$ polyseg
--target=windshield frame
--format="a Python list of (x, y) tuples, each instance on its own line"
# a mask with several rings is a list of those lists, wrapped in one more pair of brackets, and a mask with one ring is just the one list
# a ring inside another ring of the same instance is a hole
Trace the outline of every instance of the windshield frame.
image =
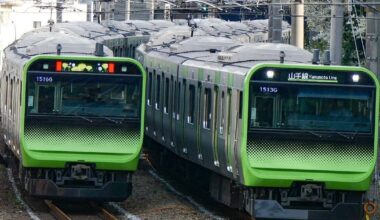
[[(130, 74), (111, 74), (107, 73), (105, 74), (82, 72), (45, 72), (32, 70), (27, 72), (26, 76), (25, 91), (25, 96), (29, 98), (29, 84), (35, 82), (30, 80), (29, 78), (37, 75), (50, 76), (58, 76), (56, 75), (67, 77), (73, 76), (80, 77), (97, 77), (95, 78), (112, 77), (119, 78), (123, 77), (130, 78), (134, 78), (138, 81), (137, 90), (139, 94), (137, 98), (138, 102), (136, 105), (137, 109), (136, 117), (127, 117), (107, 115), (96, 115), (74, 114), (70, 114), (66, 115), (62, 114), (40, 113), (36, 113), (30, 114), (28, 111), (28, 99), (26, 98), (24, 107), (25, 109), (25, 119), (32, 118), (39, 118), (37, 117), (46, 118), (55, 118), (59, 119), (72, 118), (82, 118), (97, 119), (92, 121), (98, 121), (100, 118), (104, 121), (120, 120), (123, 121), (137, 121), (141, 120), (143, 107), (143, 103), (142, 96), (144, 92), (143, 89), (143, 82), (144, 78), (142, 75)], [(69, 78), (66, 82), (70, 82)]]
[[(266, 128), (264, 127), (254, 127), (250, 126), (251, 115), (251, 111), (248, 110), (247, 124), (248, 132), (259, 131), (267, 131), (279, 133), (295, 132), (300, 133), (310, 133), (313, 135), (318, 136), (318, 134), (333, 133), (337, 133), (339, 136), (343, 133), (353, 134), (357, 135), (358, 134), (372, 135), (375, 129), (374, 126), (375, 114), (376, 108), (375, 104), (376, 94), (376, 87), (367, 85), (355, 85), (357, 86), (350, 85), (334, 84), (312, 83), (314, 84), (306, 83), (278, 82), (262, 81), (257, 80), (249, 82), (249, 92), (248, 109), (250, 109), (253, 103), (251, 103), (254, 92), (252, 89), (254, 84), (258, 85), (262, 84), (263, 86), (268, 85), (280, 85), (284, 86), (288, 85), (289, 87), (298, 86), (306, 86), (312, 89), (316, 89), (343, 88), (363, 88), (370, 89), (371, 94), (370, 94), (371, 114), (369, 120), (370, 127), (368, 132), (358, 131), (346, 131), (334, 129), (327, 130), (312, 129), (292, 128), (288, 128), (274, 127), (274, 126)], [(261, 96), (254, 96), (257, 97), (263, 97)], [(326, 88), (320, 88), (324, 86)], [(347, 100), (352, 100), (351, 98)], [(284, 109), (280, 109), (281, 111)], [(278, 114), (282, 114), (281, 112)]]

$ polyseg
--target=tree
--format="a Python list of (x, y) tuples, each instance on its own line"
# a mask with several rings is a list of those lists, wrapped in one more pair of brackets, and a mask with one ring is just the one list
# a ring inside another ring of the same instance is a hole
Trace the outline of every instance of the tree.
[[(330, 23), (331, 6), (324, 4), (319, 5), (311, 4), (306, 3), (326, 3), (326, 0), (305, 0), (306, 5), (305, 6), (305, 19), (306, 23), (305, 28), (305, 40), (307, 49), (319, 49), (323, 51), (329, 48), (330, 31), (331, 21)], [(329, 0), (328, 3), (332, 1)]]
[[(331, 0), (305, 0), (305, 23), (306, 21), (305, 30), (306, 48), (310, 50), (313, 49), (319, 49), (322, 51), (329, 49), (331, 18), (331, 5), (325, 3), (331, 3)], [(364, 47), (360, 37), (365, 35), (365, 25), (363, 13), (361, 13), (360, 6), (354, 6), (351, 13), (346, 10), (345, 14), (343, 40), (343, 50), (342, 65), (358, 65), (357, 52), (356, 50), (358, 50), (360, 60), (365, 62), (364, 55)], [(319, 5), (313, 4), (306, 4), (309, 3), (324, 3)], [(359, 12), (358, 17), (356, 16), (356, 12)]]

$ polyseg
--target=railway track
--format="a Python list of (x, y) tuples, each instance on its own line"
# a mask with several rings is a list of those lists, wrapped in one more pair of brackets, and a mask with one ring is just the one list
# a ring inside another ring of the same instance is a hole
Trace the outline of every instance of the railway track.
[[(98, 218), (96, 219), (109, 220), (118, 220), (119, 218), (113, 214), (104, 207), (95, 203), (92, 202), (88, 205), (93, 209), (90, 217), (90, 214), (88, 214), (87, 218), (93, 219)], [(60, 208), (60, 205), (50, 200), (44, 200), (45, 204), (46, 204), (50, 211), (50, 213), (55, 219), (60, 220), (72, 220), (76, 219), (76, 217), (64, 211), (64, 209)]]

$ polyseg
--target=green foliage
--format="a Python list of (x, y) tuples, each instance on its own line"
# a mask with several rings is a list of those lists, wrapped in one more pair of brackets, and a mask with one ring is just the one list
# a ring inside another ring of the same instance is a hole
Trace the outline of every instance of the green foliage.
[[(329, 49), (331, 20), (331, 5), (323, 4), (319, 5), (305, 5), (305, 16), (306, 20), (305, 33), (305, 41), (306, 49), (320, 49), (322, 52)], [(361, 20), (355, 19), (350, 20), (350, 14), (346, 12), (345, 14), (344, 25), (343, 42), (342, 46), (343, 50), (342, 65), (358, 65), (357, 50), (356, 52), (355, 40), (358, 50), (361, 66), (365, 60), (364, 52), (364, 48), (360, 39), (360, 36), (365, 36), (365, 24), (358, 22)], [(312, 3), (319, 2), (326, 3), (326, 0), (305, 0), (305, 3)], [(357, 11), (360, 11), (360, 8), (356, 8)], [(354, 30), (351, 28), (354, 27)]]

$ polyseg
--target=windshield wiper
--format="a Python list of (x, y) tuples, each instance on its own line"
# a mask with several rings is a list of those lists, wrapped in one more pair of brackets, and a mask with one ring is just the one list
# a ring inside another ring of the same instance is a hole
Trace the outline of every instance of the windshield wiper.
[(348, 140), (352, 140), (353, 138), (353, 136), (349, 136), (339, 132), (334, 132), (337, 134), (341, 136), (342, 137), (343, 137)]
[(307, 133), (308, 131), (308, 133), (313, 135), (319, 138), (323, 138), (324, 136), (320, 134), (313, 131), (306, 130)]
[(354, 140), (356, 137), (358, 133), (358, 129), (356, 129), (355, 133), (354, 133), (351, 135), (344, 134), (339, 132), (334, 132), (337, 134), (349, 140)]
[(118, 121), (107, 117), (100, 117), (107, 120), (116, 124), (122, 124), (122, 121)]
[(84, 116), (76, 116), (82, 119), (91, 123), (94, 121)]

